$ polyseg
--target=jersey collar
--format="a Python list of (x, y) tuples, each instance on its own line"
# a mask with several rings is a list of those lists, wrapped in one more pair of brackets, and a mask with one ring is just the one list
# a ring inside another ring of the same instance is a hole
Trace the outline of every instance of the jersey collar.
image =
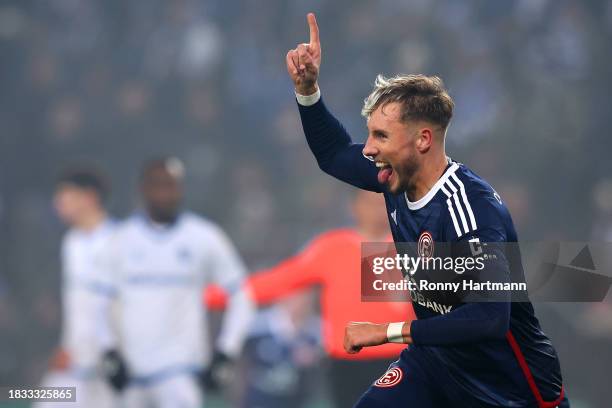
[(184, 214), (183, 212), (179, 212), (176, 218), (173, 222), (166, 224), (158, 223), (154, 221), (143, 211), (138, 211), (135, 215), (136, 219), (138, 219), (145, 228), (158, 234), (163, 235), (167, 233), (175, 230), (180, 223), (183, 218)]
[(418, 210), (422, 208), (428, 204), (433, 198), (450, 176), (459, 168), (459, 164), (456, 162), (454, 162), (449, 159), (449, 165), (445, 172), (429, 191), (420, 199), (416, 201), (412, 202), (408, 199), (407, 193), (404, 193), (404, 195), (407, 205), (410, 210)]

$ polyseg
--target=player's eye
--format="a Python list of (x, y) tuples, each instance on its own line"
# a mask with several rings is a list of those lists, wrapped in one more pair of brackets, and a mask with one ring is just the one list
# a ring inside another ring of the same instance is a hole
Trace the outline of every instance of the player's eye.
[(378, 131), (376, 131), (372, 133), (372, 135), (375, 139), (379, 140), (383, 140), (388, 138), (388, 136), (386, 133)]

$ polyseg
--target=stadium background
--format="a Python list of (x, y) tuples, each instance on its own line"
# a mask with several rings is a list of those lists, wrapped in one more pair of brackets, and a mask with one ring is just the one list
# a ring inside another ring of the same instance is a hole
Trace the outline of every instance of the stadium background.
[[(293, 252), (317, 232), (350, 222), (346, 212), (349, 190), (319, 171), (305, 144), (284, 62), (285, 52), (307, 38), (306, 12), (317, 12), (323, 47), (321, 89), (329, 105), (357, 139), (366, 135), (359, 111), (377, 73), (421, 72), (441, 75), (458, 105), (447, 142), (448, 152), (491, 182), (510, 206), (522, 240), (612, 240), (612, 187), (609, 134), (611, 77), (612, 1), (523, 0), (519, 1), (391, 1), (171, 0), (124, 1), (64, 0), (42, 1), (3, 0), (0, 11), (0, 384), (34, 384), (43, 372), (57, 338), (60, 321), (58, 250), (63, 229), (51, 206), (54, 177), (68, 163), (94, 161), (110, 175), (113, 191), (109, 205), (116, 217), (128, 215), (137, 203), (135, 184), (140, 163), (151, 156), (170, 153), (183, 159), (187, 168), (187, 205), (224, 226), (251, 268), (267, 265)], [(612, 360), (612, 308), (609, 295), (605, 304), (536, 305), (544, 327), (559, 349), (569, 394), (579, 407), (606, 407)]]

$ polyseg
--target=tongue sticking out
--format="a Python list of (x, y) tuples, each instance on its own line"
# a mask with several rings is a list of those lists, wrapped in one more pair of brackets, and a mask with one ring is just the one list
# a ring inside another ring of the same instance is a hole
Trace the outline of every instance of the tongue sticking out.
[(391, 167), (385, 167), (378, 171), (378, 182), (381, 184), (386, 184), (389, 179), (393, 171)]

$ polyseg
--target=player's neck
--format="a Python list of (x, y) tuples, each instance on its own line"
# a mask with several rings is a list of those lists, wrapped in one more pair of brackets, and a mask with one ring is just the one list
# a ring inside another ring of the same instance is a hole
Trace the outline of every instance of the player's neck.
[(83, 216), (83, 217), (79, 222), (77, 226), (78, 229), (89, 232), (95, 230), (99, 225), (103, 223), (107, 216), (106, 212), (103, 210), (94, 210), (87, 214)]
[(444, 151), (442, 151), (433, 158), (425, 161), (418, 174), (416, 175), (412, 190), (407, 192), (410, 201), (417, 201), (423, 197), (429, 192), (444, 173), (448, 165), (448, 159)]

